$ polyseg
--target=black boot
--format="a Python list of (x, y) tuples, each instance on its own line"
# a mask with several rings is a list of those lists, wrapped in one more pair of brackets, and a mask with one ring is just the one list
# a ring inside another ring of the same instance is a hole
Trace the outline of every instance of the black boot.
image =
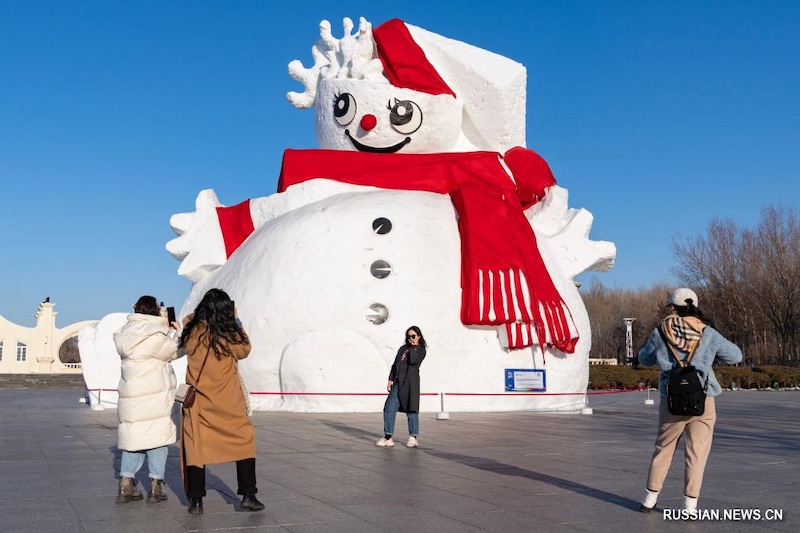
[(203, 507), (202, 498), (190, 498), (189, 513), (193, 515), (199, 515), (203, 514)]
[(241, 504), (241, 509), (249, 511), (260, 511), (265, 509), (265, 505), (259, 501), (256, 497), (254, 493), (248, 493), (243, 496)]

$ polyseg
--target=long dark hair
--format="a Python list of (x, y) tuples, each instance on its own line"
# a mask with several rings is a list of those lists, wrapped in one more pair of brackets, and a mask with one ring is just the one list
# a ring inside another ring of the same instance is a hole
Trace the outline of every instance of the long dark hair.
[(408, 331), (412, 330), (418, 335), (419, 339), (419, 346), (422, 346), (423, 348), (427, 348), (427, 344), (423, 336), (419, 327), (415, 326), (411, 326), (404, 331), (406, 331), (405, 344), (408, 348), (411, 346), (408, 338), (407, 337)]
[(248, 337), (242, 328), (237, 324), (234, 309), (234, 303), (230, 298), (227, 293), (219, 289), (210, 289), (204, 296), (194, 311), (194, 316), (184, 328), (180, 340), (180, 346), (183, 346), (199, 323), (206, 324), (206, 331), (200, 335), (206, 340), (209, 347), (215, 354), (218, 359), (231, 356), (230, 344), (241, 344), (249, 342)]
[(695, 306), (692, 299), (686, 299), (687, 306), (672, 305), (679, 317), (693, 316), (699, 319), (709, 326), (714, 327), (713, 321), (705, 316), (699, 308)]

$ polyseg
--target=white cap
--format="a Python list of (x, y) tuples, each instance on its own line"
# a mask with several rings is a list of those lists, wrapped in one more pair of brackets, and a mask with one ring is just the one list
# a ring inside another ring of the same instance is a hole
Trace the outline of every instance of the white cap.
[(668, 300), (667, 305), (674, 305), (684, 307), (688, 305), (688, 299), (696, 308), (698, 305), (698, 298), (696, 294), (692, 289), (686, 288), (678, 288), (672, 292)]

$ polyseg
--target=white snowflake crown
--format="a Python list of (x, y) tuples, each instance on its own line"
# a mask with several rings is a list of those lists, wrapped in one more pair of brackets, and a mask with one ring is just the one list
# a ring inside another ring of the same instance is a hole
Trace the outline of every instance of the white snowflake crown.
[(300, 109), (314, 107), (319, 79), (363, 79), (389, 82), (383, 74), (383, 66), (375, 51), (375, 45), (372, 33), (372, 25), (365, 18), (360, 17), (357, 33), (353, 34), (354, 23), (350, 18), (344, 18), (342, 23), (344, 34), (340, 40), (333, 37), (330, 24), (326, 19), (320, 22), (320, 38), (311, 49), (314, 65), (306, 69), (300, 60), (295, 60), (289, 63), (288, 68), (289, 75), (295, 80), (300, 82), (306, 87), (304, 92), (288, 92), (287, 97), (293, 106)]

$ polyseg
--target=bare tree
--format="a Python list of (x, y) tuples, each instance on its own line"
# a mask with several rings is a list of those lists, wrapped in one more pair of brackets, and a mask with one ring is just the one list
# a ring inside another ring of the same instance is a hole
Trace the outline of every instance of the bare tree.
[(775, 348), (779, 361), (789, 363), (796, 362), (798, 357), (798, 325), (800, 321), (800, 222), (795, 212), (785, 208), (772, 206), (763, 210), (760, 224), (755, 231), (745, 232), (752, 251), (747, 262), (755, 304), (771, 326), (777, 343)]
[(717, 328), (727, 337), (744, 347), (747, 361), (754, 365), (769, 363), (796, 363), (798, 359), (800, 312), (800, 224), (796, 212), (782, 207), (768, 207), (762, 210), (760, 224), (754, 229), (739, 228), (731, 220), (715, 220), (710, 223), (705, 235), (687, 239), (677, 236), (673, 238), (672, 245), (678, 264), (672, 271), (681, 282), (698, 290), (702, 309), (711, 316)]
[[(673, 237), (672, 246), (677, 265), (671, 271), (681, 283), (696, 290), (700, 300), (700, 308), (722, 334), (743, 348), (746, 364), (753, 366), (768, 364), (797, 364), (800, 359), (800, 219), (795, 211), (781, 206), (770, 206), (762, 210), (759, 224), (754, 228), (741, 228), (730, 220), (712, 220), (704, 234), (686, 238), (679, 235)], [(588, 311), (593, 334), (592, 357), (625, 359), (625, 326), (623, 318), (636, 317), (633, 327), (634, 346), (640, 346), (664, 315), (666, 298), (673, 288), (662, 284), (636, 290), (604, 287), (597, 279), (580, 290)]]
[(679, 264), (670, 270), (682, 284), (696, 289), (702, 304), (701, 308), (719, 330), (729, 338), (738, 344), (742, 343), (753, 326), (750, 295), (744, 276), (744, 242), (741, 230), (730, 220), (722, 220), (714, 219), (709, 224), (706, 236), (698, 236), (687, 239), (677, 236), (672, 239), (673, 252)]
[(582, 288), (581, 293), (588, 312), (592, 331), (592, 357), (601, 358), (614, 358), (621, 362), (625, 361), (625, 349), (626, 327), (623, 318), (635, 318), (632, 328), (634, 351), (647, 339), (654, 327), (664, 315), (665, 304), (669, 293), (669, 287), (659, 284), (649, 288), (635, 290), (605, 287), (599, 280), (593, 278), (588, 287)]

